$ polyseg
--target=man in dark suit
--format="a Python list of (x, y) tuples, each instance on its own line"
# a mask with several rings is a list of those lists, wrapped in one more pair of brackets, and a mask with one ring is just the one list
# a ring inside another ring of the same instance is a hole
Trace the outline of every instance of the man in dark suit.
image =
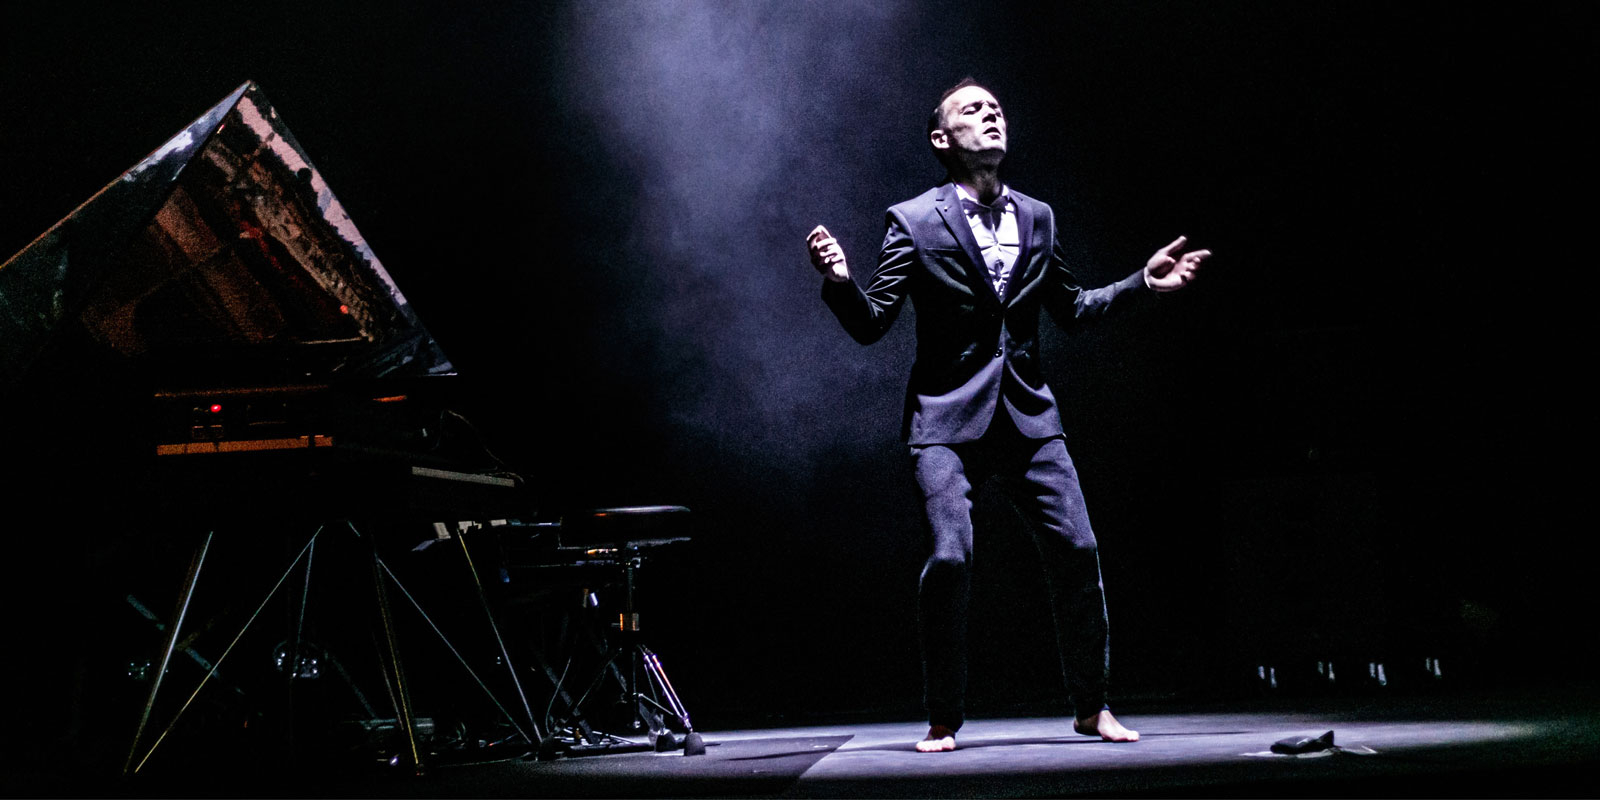
[(908, 296), (917, 306), (917, 354), (908, 385), (903, 426), (933, 546), (919, 584), (919, 616), (929, 734), (916, 747), (922, 752), (952, 751), (963, 720), (966, 673), (966, 618), (973, 539), (970, 497), (990, 477), (1007, 489), (1028, 524), (1043, 561), (1063, 668), (1075, 710), (1075, 731), (1110, 741), (1137, 741), (1138, 734), (1120, 724), (1106, 705), (1108, 660), (1106, 615), (1097, 552), (1076, 470), (1065, 448), (1059, 411), (1039, 365), (1039, 319), (1041, 306), (1064, 328), (1140, 303), (1140, 296), (1179, 289), (1194, 277), (1209, 251), (1183, 252), (1183, 236), (1155, 253), (1142, 270), (1106, 287), (1086, 290), (1067, 269), (1051, 207), (1002, 185), (996, 173), (1007, 149), (1007, 122), (993, 94), (969, 79), (946, 91), (927, 123), (930, 146), (949, 172), (948, 182), (888, 209), (887, 230), (877, 267), (863, 292), (852, 279), (843, 250), (821, 225), (807, 237), (811, 262), (825, 278), (822, 297), (851, 336), (866, 345), (884, 336)]

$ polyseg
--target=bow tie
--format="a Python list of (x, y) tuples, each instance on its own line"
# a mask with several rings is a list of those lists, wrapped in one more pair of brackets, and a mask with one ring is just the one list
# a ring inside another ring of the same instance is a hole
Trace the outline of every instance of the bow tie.
[(962, 198), (962, 206), (967, 213), (981, 215), (989, 224), (991, 228), (998, 230), (1004, 213), (1011, 202), (1009, 196), (1002, 196), (997, 198), (991, 207), (972, 199)]

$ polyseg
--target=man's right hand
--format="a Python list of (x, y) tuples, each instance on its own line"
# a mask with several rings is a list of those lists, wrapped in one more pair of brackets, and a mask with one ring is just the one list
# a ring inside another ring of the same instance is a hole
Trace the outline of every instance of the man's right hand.
[(823, 226), (819, 225), (810, 232), (807, 237), (808, 250), (812, 264), (826, 279), (835, 282), (850, 281), (850, 276), (845, 256), (842, 248)]

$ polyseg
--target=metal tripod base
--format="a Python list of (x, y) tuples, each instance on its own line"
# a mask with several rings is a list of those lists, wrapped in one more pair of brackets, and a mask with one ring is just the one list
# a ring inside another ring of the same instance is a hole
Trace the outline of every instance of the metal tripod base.
[(537, 756), (539, 760), (553, 760), (562, 758), (644, 752), (652, 751), (662, 753), (682, 749), (686, 756), (705, 755), (706, 744), (700, 733), (691, 731), (679, 740), (670, 730), (652, 735), (652, 742), (640, 742), (603, 733), (598, 734), (597, 741), (587, 741), (575, 728), (553, 733), (541, 741)]
[[(597, 681), (603, 678), (606, 670), (615, 668), (615, 661), (631, 651), (645, 671), (651, 694), (639, 692), (631, 664), (623, 698), (633, 710), (634, 728), (648, 728), (649, 742), (641, 742), (590, 729), (586, 722), (579, 726), (569, 725), (541, 741), (538, 757), (542, 760), (573, 756), (653, 751), (662, 753), (682, 749), (686, 756), (705, 755), (706, 746), (702, 736), (693, 729), (688, 713), (668, 679), (657, 655), (642, 644), (621, 647), (603, 664)], [(681, 741), (664, 725), (667, 718), (674, 719), (685, 734)]]

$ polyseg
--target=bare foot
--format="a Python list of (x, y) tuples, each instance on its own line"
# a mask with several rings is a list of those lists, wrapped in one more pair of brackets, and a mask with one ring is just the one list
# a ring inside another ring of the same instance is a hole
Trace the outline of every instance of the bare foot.
[(1139, 732), (1123, 727), (1108, 710), (1103, 710), (1092, 716), (1076, 720), (1073, 727), (1077, 733), (1089, 736), (1099, 736), (1104, 742), (1133, 742), (1139, 740)]
[(942, 725), (933, 725), (924, 739), (916, 743), (916, 750), (920, 752), (936, 752), (953, 751), (956, 747), (954, 731)]

